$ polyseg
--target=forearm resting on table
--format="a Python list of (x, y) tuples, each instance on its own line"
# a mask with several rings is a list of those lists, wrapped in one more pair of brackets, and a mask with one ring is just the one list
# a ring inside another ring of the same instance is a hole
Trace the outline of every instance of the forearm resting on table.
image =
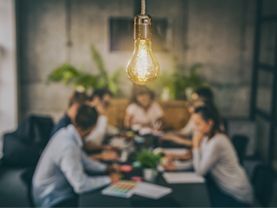
[(188, 139), (185, 137), (171, 133), (167, 133), (169, 134), (165, 134), (163, 138), (166, 140), (168, 140), (174, 142), (178, 144), (189, 146), (192, 146), (192, 141)]
[(84, 150), (86, 151), (101, 150), (105, 149), (105, 146), (103, 145), (96, 144), (96, 143), (92, 141), (89, 141), (85, 143), (84, 146)]
[(192, 158), (192, 152), (190, 151), (188, 152), (187, 152), (183, 154), (177, 154), (171, 153), (166, 155), (169, 160), (188, 160)]
[(99, 154), (92, 155), (91, 158), (93, 160), (99, 160), (110, 161), (108, 160), (112, 161), (115, 161), (119, 159), (118, 156), (118, 154), (114, 151), (106, 151), (104, 152), (103, 152)]

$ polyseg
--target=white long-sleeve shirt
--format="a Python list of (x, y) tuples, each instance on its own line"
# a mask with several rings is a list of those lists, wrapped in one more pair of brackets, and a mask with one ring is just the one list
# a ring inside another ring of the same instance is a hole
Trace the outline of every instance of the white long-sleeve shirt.
[(91, 135), (87, 136), (86, 141), (87, 142), (91, 141), (98, 145), (101, 145), (106, 134), (108, 129), (108, 118), (106, 116), (102, 115), (101, 114), (98, 118), (96, 125), (94, 129), (90, 134)]
[(226, 135), (217, 133), (213, 138), (209, 140), (206, 136), (202, 142), (199, 148), (193, 148), (193, 165), (196, 172), (200, 175), (205, 175), (209, 171), (217, 184), (225, 193), (229, 194), (238, 200), (242, 202), (251, 203), (253, 202), (253, 195), (252, 188), (247, 177), (245, 172), (239, 163), (234, 149), (229, 139)]
[(187, 123), (179, 132), (184, 135), (189, 135), (193, 136), (193, 134), (195, 131), (195, 125), (193, 120), (192, 117), (190, 117)]
[(74, 196), (74, 193), (81, 193), (102, 187), (110, 183), (110, 178), (105, 176), (97, 177), (89, 177), (85, 172), (85, 170), (89, 171), (100, 172), (106, 170), (106, 165), (93, 161), (86, 156), (82, 149), (82, 141), (78, 133), (73, 125), (68, 125), (70, 126), (60, 129), (49, 142), (42, 155), (37, 166), (33, 179), (33, 195), (34, 201), (37, 206), (50, 207), (64, 200)]

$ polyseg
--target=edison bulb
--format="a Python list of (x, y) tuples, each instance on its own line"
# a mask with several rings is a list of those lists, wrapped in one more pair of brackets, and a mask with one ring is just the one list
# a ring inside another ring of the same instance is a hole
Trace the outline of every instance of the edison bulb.
[(137, 84), (142, 85), (157, 78), (159, 71), (160, 68), (158, 63), (152, 51), (152, 45), (151, 40), (147, 39), (136, 39), (134, 45), (134, 51), (132, 56), (128, 64), (127, 69), (128, 76), (133, 82)]

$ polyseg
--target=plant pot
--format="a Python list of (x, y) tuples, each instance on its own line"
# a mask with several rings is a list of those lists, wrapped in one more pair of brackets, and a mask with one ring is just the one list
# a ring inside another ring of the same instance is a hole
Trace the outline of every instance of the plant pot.
[(156, 169), (146, 168), (143, 170), (143, 174), (144, 180), (151, 182), (155, 181), (156, 178), (158, 173)]

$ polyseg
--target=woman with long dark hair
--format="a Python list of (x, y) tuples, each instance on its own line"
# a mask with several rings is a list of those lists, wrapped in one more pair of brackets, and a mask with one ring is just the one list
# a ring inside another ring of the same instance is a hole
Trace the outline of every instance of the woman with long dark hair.
[(197, 174), (205, 176), (209, 174), (209, 180), (212, 180), (214, 185), (218, 188), (217, 194), (212, 193), (214, 201), (217, 206), (242, 207), (250, 205), (253, 200), (253, 196), (252, 189), (245, 172), (240, 165), (234, 149), (228, 137), (221, 131), (220, 124), (221, 126), (220, 118), (216, 110), (211, 106), (197, 107), (192, 116), (196, 129), (196, 133), (193, 138), (192, 144), (193, 148), (193, 165)]

